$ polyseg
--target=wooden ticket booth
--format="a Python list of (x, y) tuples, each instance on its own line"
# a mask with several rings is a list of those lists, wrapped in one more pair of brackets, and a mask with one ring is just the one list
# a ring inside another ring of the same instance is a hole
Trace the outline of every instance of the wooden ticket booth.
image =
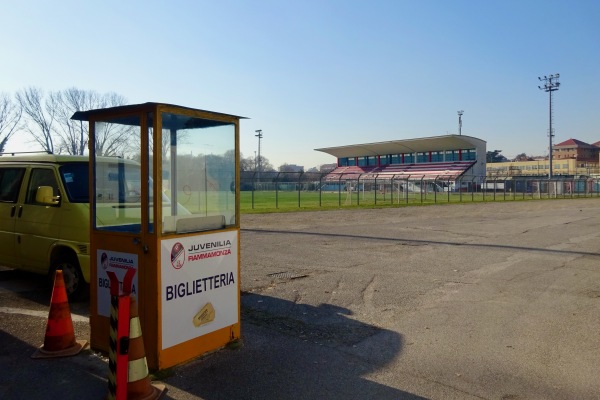
[(90, 179), (90, 263), (91, 273), (90, 300), (91, 348), (108, 352), (109, 342), (110, 291), (107, 272), (113, 271), (122, 285), (125, 272), (135, 270), (131, 291), (137, 299), (147, 362), (151, 370), (165, 369), (219, 348), (240, 337), (239, 180), (239, 122), (242, 117), (161, 103), (143, 103), (74, 113), (72, 120), (89, 121)]

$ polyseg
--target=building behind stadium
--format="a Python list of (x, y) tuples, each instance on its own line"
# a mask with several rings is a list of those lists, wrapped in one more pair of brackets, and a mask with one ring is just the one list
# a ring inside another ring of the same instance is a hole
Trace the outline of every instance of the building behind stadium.
[[(553, 162), (553, 175), (567, 177), (600, 177), (600, 141), (590, 144), (572, 138), (552, 146), (553, 148), (552, 154)], [(543, 176), (548, 176), (549, 172), (549, 157), (532, 157), (526, 160), (494, 163), (487, 163), (486, 172), (488, 177)]]

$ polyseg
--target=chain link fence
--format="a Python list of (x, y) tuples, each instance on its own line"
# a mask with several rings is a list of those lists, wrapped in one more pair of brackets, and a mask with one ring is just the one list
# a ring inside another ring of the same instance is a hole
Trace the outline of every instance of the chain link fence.
[(587, 197), (600, 197), (600, 177), (555, 177), (551, 179), (540, 177), (499, 177), (463, 176), (457, 179), (441, 175), (437, 176), (425, 175), (408, 175), (340, 174), (308, 172), (260, 172), (242, 172), (240, 184), (242, 209), (250, 210), (272, 208), (305, 208), (390, 205), (496, 201)]

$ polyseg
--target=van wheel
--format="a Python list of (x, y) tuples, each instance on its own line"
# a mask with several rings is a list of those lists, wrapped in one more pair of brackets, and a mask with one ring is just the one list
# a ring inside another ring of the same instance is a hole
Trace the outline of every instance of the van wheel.
[(87, 291), (87, 285), (81, 272), (78, 262), (74, 257), (71, 256), (58, 261), (53, 271), (59, 270), (63, 270), (63, 278), (64, 278), (67, 295), (70, 301), (74, 301), (82, 299), (82, 298)]

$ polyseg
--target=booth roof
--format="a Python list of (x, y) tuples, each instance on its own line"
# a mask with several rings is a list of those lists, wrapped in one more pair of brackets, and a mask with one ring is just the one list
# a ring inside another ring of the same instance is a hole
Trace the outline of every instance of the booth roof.
[[(194, 111), (207, 113), (240, 119), (248, 119), (245, 117), (199, 109), (164, 103), (147, 102), (145, 103), (112, 107), (75, 112), (71, 118), (72, 120), (89, 121), (92, 115), (101, 117), (109, 115), (113, 116), (142, 112), (151, 112), (155, 111), (159, 108), (165, 107), (182, 110)], [(202, 127), (220, 125), (217, 121), (211, 121), (212, 123), (205, 126), (199, 126), (197, 121), (193, 126), (180, 126), (183, 120), (189, 120), (189, 118), (177, 118), (177, 127), (171, 126), (165, 121), (163, 121), (163, 128), (172, 129), (178, 129), (184, 127), (190, 128), (195, 127)], [(139, 125), (139, 122), (135, 122), (132, 120), (130, 124), (133, 125)], [(120, 120), (121, 123), (127, 124), (127, 120)]]
[(341, 146), (337, 147), (321, 148), (315, 150), (327, 153), (337, 158), (362, 156), (394, 154), (422, 152), (441, 150), (453, 150), (475, 148), (479, 148), (485, 146), (486, 142), (478, 138), (462, 135), (447, 135), (443, 136), (421, 138), (371, 143)]

